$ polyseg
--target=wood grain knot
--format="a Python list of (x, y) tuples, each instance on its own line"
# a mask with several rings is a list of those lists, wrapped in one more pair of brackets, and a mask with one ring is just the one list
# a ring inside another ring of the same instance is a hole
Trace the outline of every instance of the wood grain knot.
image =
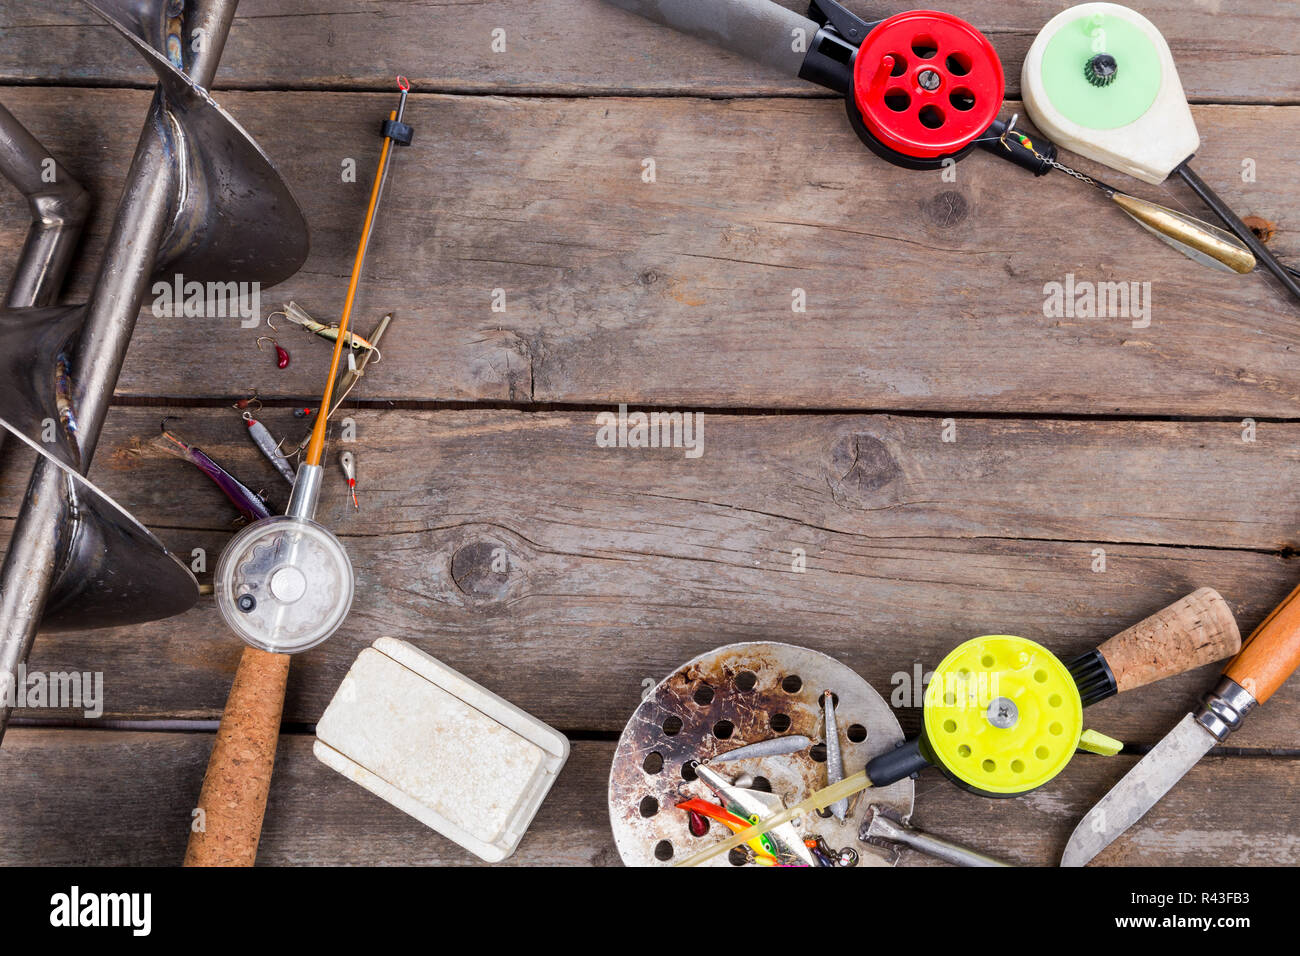
[(451, 560), (451, 576), (458, 589), (467, 596), (478, 600), (495, 601), (503, 599), (509, 590), (511, 572), (518, 566), (518, 561), (507, 546), (499, 542), (490, 540), (478, 540), (458, 548), (453, 554)]
[(863, 433), (840, 436), (831, 448), (830, 481), (832, 491), (837, 501), (844, 497), (872, 497), (902, 476), (902, 470), (887, 446), (879, 438)]
[(1242, 221), (1255, 235), (1260, 241), (1266, 243), (1273, 239), (1276, 234), (1276, 223), (1260, 217), (1252, 215), (1245, 217)]
[(969, 216), (969, 204), (964, 194), (956, 190), (945, 190), (924, 201), (922, 208), (926, 219), (938, 226), (948, 228), (958, 225)]

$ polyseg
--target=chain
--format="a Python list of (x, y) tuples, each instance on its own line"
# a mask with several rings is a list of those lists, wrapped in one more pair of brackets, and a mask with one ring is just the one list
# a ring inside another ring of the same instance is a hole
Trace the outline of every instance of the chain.
[(1019, 114), (1014, 114), (999, 139), (1005, 148), (1010, 149), (1006, 142), (1007, 137), (1014, 137), (1021, 146), (1030, 151), (1037, 160), (1086, 184), (1105, 191), (1105, 187), (1094, 179), (1054, 159), (1049, 158), (1037, 151), (1028, 137), (1014, 129)]
[(1053, 159), (1049, 159), (1040, 154), (1031, 147), (1028, 147), (1037, 159), (1046, 163), (1055, 169), (1064, 173), (1082, 182), (1095, 187), (1101, 188), (1096, 180)]

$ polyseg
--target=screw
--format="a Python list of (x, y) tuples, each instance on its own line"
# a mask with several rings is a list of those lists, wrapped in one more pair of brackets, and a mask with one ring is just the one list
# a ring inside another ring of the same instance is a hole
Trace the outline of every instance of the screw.
[(250, 613), (257, 607), (257, 602), (254, 596), (250, 594), (244, 594), (238, 597), (236, 604), (238, 608), (245, 613)]
[(941, 77), (936, 71), (929, 69), (925, 69), (918, 74), (917, 79), (920, 86), (927, 91), (932, 91), (938, 88), (941, 82)]
[(986, 718), (993, 726), (1002, 729), (1008, 729), (1014, 727), (1018, 721), (1018, 709), (1015, 703), (1006, 697), (999, 697), (990, 702), (986, 712)]

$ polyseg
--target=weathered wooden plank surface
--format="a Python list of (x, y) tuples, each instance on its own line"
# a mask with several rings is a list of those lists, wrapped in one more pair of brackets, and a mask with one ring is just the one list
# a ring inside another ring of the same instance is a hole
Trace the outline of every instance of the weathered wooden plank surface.
[[(980, 154), (959, 165), (957, 183), (881, 163), (862, 149), (830, 103), (804, 100), (566, 99), (416, 97), (410, 119), (429, 133), (400, 156), (357, 306), (364, 328), (395, 309), (383, 370), (368, 383), (370, 396), (415, 401), (649, 402), (672, 405), (1296, 417), (1300, 408), (1297, 312), (1265, 278), (1226, 276), (1184, 259), (1132, 224), (1092, 191), (1060, 175), (1032, 184), (1027, 174)], [(390, 101), (376, 94), (230, 93), (222, 99), (282, 165), (313, 226), (313, 252), (303, 272), (265, 295), (266, 311), (291, 298), (326, 319), (343, 299), (372, 159), (374, 118)], [(119, 387), (124, 396), (218, 397), (255, 380), (266, 394), (306, 397), (318, 393), (324, 347), (299, 331), (284, 334), (298, 360), (279, 377), (261, 374), (271, 361), (253, 349), (258, 332), (229, 319), (146, 318), (138, 327)], [(119, 117), (144, 115), (147, 92), (19, 89), (6, 102), (102, 199), (71, 296), (85, 296), (137, 128)], [(1278, 222), (1278, 253), (1300, 255), (1292, 208), (1300, 171), (1286, 150), (1300, 124), (1300, 107), (1204, 107), (1199, 110), (1206, 142), (1197, 166), (1239, 210)], [(1150, 282), (1151, 319), (1044, 317), (1045, 286), (1069, 276), (1088, 282)], [(0, 261), (11, 261), (22, 240), (28, 215), (16, 195), (0, 204)], [(344, 157), (359, 158), (358, 184), (339, 181)], [(1244, 154), (1258, 162), (1257, 183), (1239, 181)], [(644, 157), (656, 158), (658, 183), (640, 181)], [(806, 290), (808, 312), (792, 313), (794, 289)], [(505, 290), (506, 312), (491, 311), (495, 289)]]
[[(1247, 444), (1239, 419), (1300, 419), (1296, 312), (1266, 280), (1221, 278), (1166, 251), (1083, 188), (1054, 175), (1040, 184), (984, 155), (962, 162), (955, 182), (891, 168), (863, 151), (835, 103), (819, 93), (590, 0), (445, 3), (244, 0), (222, 66), (219, 98), (281, 164), (313, 227), (308, 267), (264, 302), (294, 298), (327, 321), (342, 297), (374, 153), (374, 118), (392, 102), (388, 90), (397, 71), (413, 78), (417, 147), (403, 152), (358, 305), (363, 327), (389, 309), (399, 314), (363, 394), (370, 401), (581, 405), (553, 411), (358, 411), (363, 514), (350, 515), (334, 474), (321, 513), (343, 536), (361, 580), (352, 618), (332, 641), (295, 661), (284, 717), (294, 726), (314, 723), (358, 651), (383, 633), (406, 638), (567, 732), (618, 733), (643, 689), (693, 655), (732, 640), (789, 640), (835, 654), (896, 701), (906, 731), (919, 723), (902, 690), (964, 637), (1009, 630), (1068, 654), (1082, 650), (1203, 583), (1221, 589), (1248, 631), (1295, 583), (1298, 425), (1264, 420)], [(176, 863), (211, 745), (210, 734), (15, 729), (0, 752), (0, 862)], [(1196, 166), (1239, 211), (1272, 221), (1283, 258), (1300, 256), (1294, 224), (1297, 22), (1288, 4), (1153, 1), (1142, 8), (1169, 36), (1204, 139)], [(153, 81), (136, 56), (79, 5), (56, 9), (0, 0), (0, 77), (5, 103), (91, 187), (99, 202), (68, 297), (85, 298)], [(1296, 855), (1300, 687), (1293, 680), (1232, 741), (1254, 755), (1209, 758), (1101, 863), (1293, 865)], [(226, 401), (245, 392), (310, 401), (328, 357), (322, 342), (288, 331), (293, 365), (280, 373), (235, 323), (144, 316), (119, 388), (129, 402), (201, 401), (174, 426), (283, 501), (286, 487), (256, 455)], [(150, 626), (39, 638), (30, 668), (104, 672), (106, 717), (216, 719), (240, 651), (206, 598), (189, 614)], [(306, 734), (285, 736), (263, 841), (262, 863), (469, 863), (467, 855), (315, 762)], [(932, 776), (918, 785), (918, 824), (1022, 863), (1053, 863), (1075, 821), (1134, 761), (1083, 757), (1048, 787), (1017, 801), (982, 801)], [(233, 512), (198, 474), (137, 444), (169, 410), (115, 408), (93, 474), (179, 552), (206, 549), (209, 577)], [(604, 803), (612, 743), (582, 741), (514, 863), (616, 864)], [(595, 410), (622, 401), (667, 407), (933, 412), (925, 415), (706, 415), (705, 455), (597, 448)], [(1155, 742), (1214, 680), (1212, 667), (1097, 705), (1088, 723), (1140, 747)], [(1152, 282), (1152, 320), (1045, 318), (1044, 286), (1066, 279)], [(956, 0), (946, 7), (989, 32), (1018, 95), (1018, 66), (1036, 30), (1064, 3)], [(27, 224), (26, 207), (8, 190), (0, 199), (0, 262), (13, 261)], [(0, 545), (7, 536), (29, 465), (15, 455), (0, 468)], [(1106, 416), (1094, 421), (987, 419), (983, 413)], [(1200, 210), (1185, 191), (1140, 187), (1142, 195)], [(21, 717), (69, 719), (74, 712), (28, 708)], [(808, 313), (791, 313), (792, 289), (808, 291)], [(956, 415), (956, 443), (939, 440), (946, 414)], [(340, 182), (344, 159), (358, 160), (357, 183)], [(495, 27), (507, 30), (507, 53), (490, 52)], [(657, 183), (640, 181), (644, 158), (655, 158)], [(490, 310), (494, 289), (506, 291), (506, 312)], [(287, 433), (287, 410), (263, 415)], [(1214, 419), (1141, 422), (1131, 415)]]
[[(432, 4), (415, 0), (242, 0), (223, 59), (217, 87), (320, 88), (390, 88), (395, 73), (406, 73), (419, 89), (494, 92), (603, 93), (812, 94), (817, 88), (756, 66), (594, 0), (469, 0)], [(1296, 101), (1290, 78), (1298, 71), (1293, 6), (1273, 0), (1251, 0), (1226, 7), (1216, 0), (1188, 4), (1177, 0), (1148, 0), (1141, 10), (1161, 28), (1173, 49), (1185, 89), (1194, 99), (1217, 101)], [(137, 56), (78, 3), (54, 7), (7, 0), (0, 4), (0, 80), (102, 84), (153, 84), (153, 78)], [(1057, 0), (1030, 0), (1013, 4), (988, 0), (952, 0), (941, 7), (975, 24), (991, 39), (1003, 63), (1011, 96), (1019, 93), (1019, 67), (1036, 33), (1065, 5)], [(876, 18), (909, 9), (908, 3), (849, 3), (851, 10)], [(491, 46), (494, 29), (505, 29), (506, 49), (498, 54)], [(799, 0), (779, 1), (803, 13), (808, 5)]]
[[(175, 865), (183, 856), (191, 814), (211, 745), (211, 734), (11, 729), (0, 759), (0, 864)], [(1169, 866), (1293, 864), (1300, 849), (1300, 810), (1292, 796), (1300, 781), (1300, 762), (1293, 758), (1209, 757), (1205, 759), (1136, 827), (1105, 852), (1098, 863)], [(321, 764), (312, 756), (310, 735), (282, 736), (258, 859), (260, 864), (399, 865), (471, 865), (480, 861)], [(918, 780), (915, 822), (939, 834), (1025, 865), (1054, 865), (1076, 821), (1135, 761), (1082, 756), (1046, 787), (1016, 800), (986, 800), (961, 791), (934, 773)], [(609, 830), (605, 782), (614, 744), (580, 740), (510, 865), (618, 865), (619, 859)], [(901, 865), (932, 865), (934, 860), (908, 851)]]
[[(594, 413), (356, 412), (362, 514), (352, 515), (332, 463), (320, 514), (345, 539), (360, 577), (354, 613), (338, 636), (295, 662), (285, 719), (310, 723), (318, 717), (360, 648), (383, 634), (401, 635), (564, 730), (619, 731), (636, 705), (644, 678), (658, 679), (695, 654), (734, 640), (788, 640), (832, 653), (887, 693), (919, 664), (927, 671), (962, 639), (985, 633), (1019, 633), (1069, 655), (1087, 648), (1201, 585), (1218, 587), (1248, 630), (1293, 587), (1297, 566), (1271, 550), (1294, 541), (1296, 427), (1263, 424), (1256, 445), (1243, 445), (1237, 427), (1218, 423), (961, 421), (955, 444), (940, 441), (941, 419), (875, 416), (705, 416), (704, 455), (692, 461), (682, 451), (597, 448)], [(39, 638), (32, 668), (104, 671), (110, 715), (212, 717), (219, 715), (239, 651), (208, 599), (185, 616), (143, 627)], [(165, 409), (117, 409), (111, 415), (93, 474), (180, 553), (206, 548), (209, 575), (235, 513), (199, 473), (147, 446)], [(1098, 727), (1134, 743), (1154, 743), (1214, 680), (1209, 668), (1104, 703), (1093, 711)], [(288, 486), (259, 460), (235, 411), (187, 409), (171, 427), (283, 501)], [(1300, 748), (1300, 684), (1291, 683), (1253, 717), (1241, 746)], [(4, 513), (12, 516), (24, 469), (14, 464)], [(278, 434), (294, 423), (288, 409), (262, 414)], [(508, 574), (491, 570), (497, 548), (509, 556)], [(807, 572), (793, 572), (793, 550), (806, 552)], [(1105, 549), (1106, 571), (1092, 571), (1098, 547)]]

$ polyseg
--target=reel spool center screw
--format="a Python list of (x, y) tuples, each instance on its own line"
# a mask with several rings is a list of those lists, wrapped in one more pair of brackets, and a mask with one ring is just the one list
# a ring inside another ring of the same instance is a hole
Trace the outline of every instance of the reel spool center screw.
[(1011, 729), (1018, 723), (1018, 708), (1012, 700), (1004, 697), (999, 697), (990, 702), (986, 712), (986, 719), (995, 727), (1002, 729)]
[(286, 566), (277, 570), (272, 576), (270, 582), (270, 591), (276, 599), (287, 604), (297, 602), (307, 591), (307, 579), (301, 570), (293, 566)]
[(929, 69), (925, 69), (918, 73), (917, 78), (918, 84), (924, 89), (928, 91), (934, 91), (941, 85), (941, 77), (936, 71)]

